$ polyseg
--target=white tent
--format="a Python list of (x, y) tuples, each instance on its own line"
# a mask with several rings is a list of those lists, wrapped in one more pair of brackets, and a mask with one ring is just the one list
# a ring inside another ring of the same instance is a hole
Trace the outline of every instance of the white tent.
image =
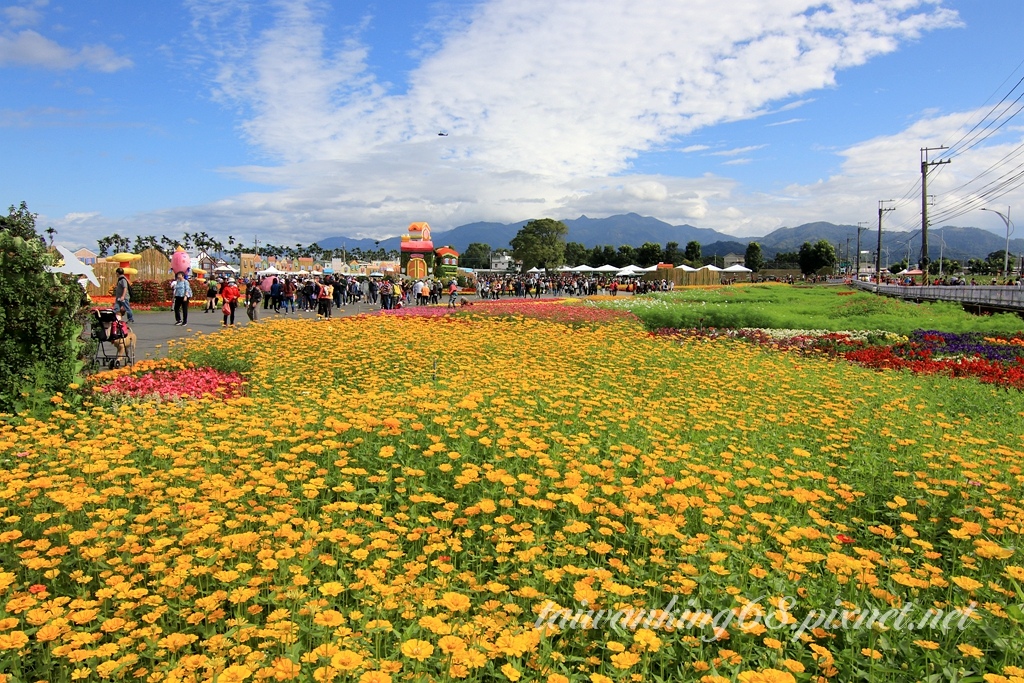
[(643, 269), (636, 265), (631, 264), (621, 269), (620, 273), (627, 271), (635, 272), (642, 272)]
[(698, 270), (685, 264), (681, 265), (676, 267), (676, 269), (681, 270), (685, 272), (695, 272)]
[(616, 272), (620, 269), (616, 267), (609, 264), (601, 266), (594, 269), (593, 268), (594, 272), (601, 272), (603, 273)]
[(638, 272), (655, 272), (657, 269), (657, 265), (652, 265), (652, 266), (642, 269)]
[(749, 273), (753, 271), (740, 264), (734, 264), (724, 269), (722, 272), (733, 273)]
[(556, 270), (559, 272), (572, 272), (574, 268), (567, 265), (563, 265)]
[(226, 265), (219, 266), (214, 269), (214, 273), (226, 273), (233, 274), (239, 272), (239, 269), (232, 266), (228, 264), (224, 264)]
[(722, 268), (718, 268), (718, 267), (712, 264), (709, 264), (701, 267), (701, 269), (704, 269), (715, 272), (722, 272), (723, 270)]
[(593, 272), (595, 269), (587, 265), (583, 264), (572, 269), (573, 272)]
[(262, 276), (267, 275), (279, 275), (285, 272), (278, 269), (272, 265), (265, 269), (257, 272), (257, 274)]
[(641, 273), (637, 271), (632, 269), (626, 268), (616, 273), (616, 277), (638, 277)]
[(542, 273), (545, 271), (542, 269), (537, 267), (533, 267), (526, 272), (529, 273)]

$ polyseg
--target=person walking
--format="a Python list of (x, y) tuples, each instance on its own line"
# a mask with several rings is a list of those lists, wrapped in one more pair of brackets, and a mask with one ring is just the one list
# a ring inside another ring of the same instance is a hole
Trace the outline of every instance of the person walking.
[(204, 312), (210, 312), (216, 310), (216, 302), (219, 292), (219, 284), (215, 279), (211, 278), (207, 284), (207, 290), (206, 294), (207, 298), (207, 304)]
[(235, 313), (240, 296), (240, 292), (237, 286), (236, 282), (233, 278), (228, 280), (228, 284), (221, 289), (221, 296), (224, 302), (223, 308), (224, 312), (222, 326), (227, 326), (230, 318), (230, 325), (235, 326)]
[(115, 301), (115, 311), (127, 315), (129, 324), (134, 324), (133, 312), (130, 306), (130, 284), (122, 267), (116, 268), (117, 280), (114, 291)]
[(188, 312), (190, 300), (193, 294), (189, 281), (185, 279), (183, 271), (176, 274), (173, 286), (175, 325), (179, 326), (183, 326), (187, 325)]
[(246, 311), (249, 319), (255, 323), (258, 319), (258, 305), (263, 297), (262, 291), (255, 282), (251, 282), (247, 287), (246, 293), (247, 293)]
[(454, 278), (450, 283), (448, 288), (449, 292), (449, 299), (447, 308), (452, 309), (456, 309), (456, 303), (458, 292), (458, 287), (457, 283)]

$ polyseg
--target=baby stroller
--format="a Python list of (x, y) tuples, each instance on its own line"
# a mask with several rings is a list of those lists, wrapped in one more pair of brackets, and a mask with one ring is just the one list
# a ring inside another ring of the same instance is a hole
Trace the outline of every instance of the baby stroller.
[(135, 337), (128, 325), (114, 309), (92, 309), (91, 330), (91, 337), (99, 343), (93, 361), (95, 366), (102, 366), (113, 369), (126, 365), (134, 365), (135, 355)]

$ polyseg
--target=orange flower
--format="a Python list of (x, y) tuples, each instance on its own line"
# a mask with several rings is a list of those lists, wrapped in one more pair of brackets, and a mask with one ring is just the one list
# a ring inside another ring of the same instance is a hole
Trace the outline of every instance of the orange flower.
[(430, 657), (434, 651), (434, 647), (427, 641), (415, 639), (411, 639), (402, 643), (401, 650), (405, 656), (418, 661), (423, 661)]

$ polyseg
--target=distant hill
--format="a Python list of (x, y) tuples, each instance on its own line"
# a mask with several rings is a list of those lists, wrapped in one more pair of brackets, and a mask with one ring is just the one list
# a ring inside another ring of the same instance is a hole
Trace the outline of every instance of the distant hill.
[[(721, 255), (743, 252), (750, 241), (757, 241), (768, 259), (780, 252), (798, 251), (803, 242), (813, 243), (823, 238), (836, 246), (845, 258), (848, 239), (850, 255), (856, 250), (857, 227), (818, 221), (791, 227), (784, 227), (758, 238), (738, 237), (686, 224), (673, 226), (655, 218), (629, 213), (597, 219), (581, 216), (575, 219), (562, 219), (569, 229), (567, 241), (579, 242), (590, 248), (601, 245), (617, 246), (627, 244), (637, 247), (648, 241), (662, 245), (675, 241), (682, 250), (691, 239), (701, 242), (703, 255)], [(982, 258), (1005, 247), (1005, 238), (981, 228), (945, 226), (929, 230), (930, 256), (934, 261), (941, 255), (964, 262), (971, 258)], [(472, 242), (486, 243), (493, 249), (508, 248), (511, 240), (527, 220), (511, 223), (479, 222), (462, 225), (448, 231), (433, 233), (433, 241), (436, 246), (449, 245), (462, 252)], [(919, 231), (901, 232), (883, 230), (883, 256), (892, 263), (907, 257), (908, 249), (913, 261), (919, 256), (921, 244)], [(326, 249), (348, 248), (397, 250), (400, 245), (400, 236), (378, 241), (337, 236), (319, 240), (317, 244)], [(861, 250), (873, 252), (877, 245), (877, 230), (865, 229), (861, 233)], [(1024, 239), (1013, 239), (1010, 244), (1011, 253), (1024, 254)]]

